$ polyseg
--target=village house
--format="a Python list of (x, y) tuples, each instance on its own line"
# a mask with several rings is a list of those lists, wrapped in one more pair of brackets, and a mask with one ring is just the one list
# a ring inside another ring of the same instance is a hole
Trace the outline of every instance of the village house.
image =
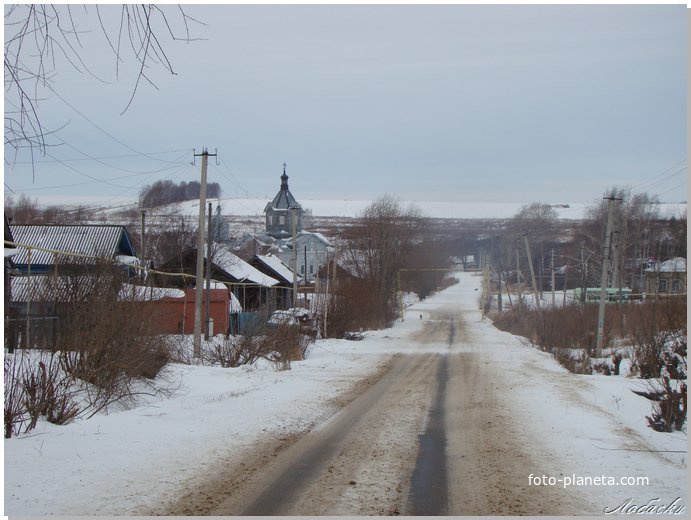
[(686, 259), (678, 257), (657, 264), (645, 270), (645, 290), (648, 295), (664, 295), (668, 296), (673, 295), (682, 295), (687, 293), (687, 272)]
[[(138, 312), (136, 306), (146, 302), (150, 311), (152, 330), (158, 333), (188, 333), (194, 316), (194, 297), (181, 289), (140, 285), (144, 280), (130, 235), (123, 225), (6, 225), (6, 237), (20, 245), (14, 248), (11, 277), (6, 268), (6, 346), (54, 348), (62, 327), (68, 326), (73, 306), (89, 296), (98, 285), (109, 286), (113, 280), (121, 288), (112, 295), (123, 312)], [(210, 313), (217, 331), (228, 332), (234, 302), (225, 286), (221, 291), (210, 291)], [(239, 304), (236, 299), (235, 312), (239, 312)], [(110, 266), (115, 266), (117, 271), (109, 271)], [(112, 278), (116, 272), (124, 275)]]
[(32, 275), (53, 274), (57, 272), (90, 272), (102, 261), (114, 261), (125, 266), (138, 265), (138, 260), (129, 234), (126, 228), (120, 225), (9, 225), (10, 229), (16, 243), (23, 245), (18, 246), (14, 261), (20, 275)]
[[(234, 293), (245, 311), (257, 311), (270, 300), (270, 289), (278, 284), (277, 280), (261, 272), (230, 251), (228, 247), (223, 244), (215, 244), (212, 253), (210, 266), (210, 277), (214, 281), (223, 283)], [(158, 271), (171, 273), (171, 276), (157, 275), (161, 281), (160, 285), (169, 285), (184, 288), (190, 288), (195, 286), (197, 254), (196, 248), (188, 248), (178, 257), (168, 261), (158, 267)], [(203, 273), (207, 271), (207, 258), (205, 249)], [(189, 276), (175, 276), (183, 273)]]
[(283, 241), (279, 247), (276, 254), (284, 264), (291, 265), (295, 261), (297, 273), (303, 277), (305, 285), (313, 283), (321, 269), (325, 266), (334, 250), (329, 240), (321, 234), (305, 231), (303, 231), (296, 235), (295, 246), (292, 237)]
[[(272, 254), (266, 255), (255, 255), (249, 264), (268, 276), (277, 280), (278, 284), (273, 287), (275, 300), (274, 305), (272, 310), (285, 310), (293, 306), (292, 300), (293, 282), (293, 271), (283, 262), (276, 256)], [(302, 277), (298, 275), (295, 279), (299, 285), (302, 281)]]

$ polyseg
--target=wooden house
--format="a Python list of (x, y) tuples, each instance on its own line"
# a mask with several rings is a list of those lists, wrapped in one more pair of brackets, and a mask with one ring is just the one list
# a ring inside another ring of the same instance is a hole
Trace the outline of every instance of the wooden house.
[(687, 291), (687, 270), (685, 258), (677, 257), (657, 264), (645, 270), (645, 290), (647, 295), (659, 296), (684, 295)]

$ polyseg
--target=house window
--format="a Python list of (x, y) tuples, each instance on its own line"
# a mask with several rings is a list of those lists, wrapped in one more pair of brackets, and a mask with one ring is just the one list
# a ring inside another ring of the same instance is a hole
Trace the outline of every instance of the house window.
[(285, 223), (285, 217), (284, 215), (280, 215), (278, 219), (279, 226), (280, 225), (284, 225)]
[(667, 279), (659, 279), (658, 282), (658, 293), (667, 293), (668, 289)]
[(314, 272), (314, 268), (313, 264), (310, 264), (310, 274), (313, 274)]
[(674, 293), (678, 293), (682, 292), (681, 289), (681, 281), (678, 279), (673, 279), (672, 282), (672, 292)]
[(301, 267), (301, 274), (303, 274), (304, 276), (305, 270), (305, 266), (304, 263)]

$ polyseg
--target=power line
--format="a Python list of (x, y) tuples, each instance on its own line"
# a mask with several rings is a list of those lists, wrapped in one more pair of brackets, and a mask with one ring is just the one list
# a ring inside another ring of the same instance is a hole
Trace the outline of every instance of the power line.
[[(61, 159), (65, 162), (76, 162), (93, 160), (98, 161), (120, 159), (136, 157), (140, 156), (140, 154), (125, 154), (121, 155), (117, 155), (101, 157), (92, 157), (87, 155), (87, 157), (81, 158)], [(149, 152), (148, 155), (160, 155), (185, 152), (186, 153), (190, 151), (187, 149), (177, 149), (179, 150), (174, 150), (155, 152)], [(52, 159), (50, 160), (22, 161), (16, 161), (12, 164), (35, 164), (59, 162)], [(63, 141), (63, 143), (86, 155), (84, 153)]]
[[(670, 172), (684, 163), (688, 160), (685, 158), (680, 161), (672, 166), (661, 173), (649, 179), (631, 187), (632, 191), (646, 191), (659, 183), (663, 183), (687, 169), (687, 165), (683, 167), (679, 170), (670, 174)], [(642, 187), (647, 185), (651, 185), (649, 187), (643, 188)]]
[(151, 154), (144, 153), (135, 149), (122, 141), (104, 129), (93, 121), (82, 112), (69, 102), (54, 89), (49, 83), (45, 83), (45, 86), (63, 102), (98, 130), (122, 146), (139, 156), (143, 156), (160, 162), (169, 163), (171, 161), (166, 161), (158, 158)]

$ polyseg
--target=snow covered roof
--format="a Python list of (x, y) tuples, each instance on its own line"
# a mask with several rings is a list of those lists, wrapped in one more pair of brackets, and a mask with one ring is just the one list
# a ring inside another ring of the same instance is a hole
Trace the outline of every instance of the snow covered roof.
[[(14, 277), (10, 278), (11, 288), (11, 301), (15, 302), (38, 301), (52, 301), (63, 302), (77, 297), (79, 288), (75, 288), (75, 283), (79, 283), (80, 278), (59, 276), (34, 276), (30, 277)], [(148, 287), (129, 284), (123, 284), (118, 296), (121, 301), (127, 300), (144, 301), (158, 300), (166, 297), (179, 298), (184, 297), (184, 291), (176, 288), (170, 288)], [(90, 282), (86, 282), (80, 286), (87, 291)], [(85, 281), (89, 275), (82, 275)]]
[(213, 254), (212, 262), (225, 271), (236, 279), (243, 282), (251, 282), (266, 287), (271, 287), (280, 283), (275, 279), (266, 275), (243, 260), (224, 247), (219, 247)]
[(183, 290), (175, 288), (170, 288), (150, 287), (128, 284), (124, 284), (119, 295), (120, 299), (133, 299), (139, 301), (143, 301), (158, 300), (164, 298), (182, 298), (186, 295)]
[[(256, 255), (257, 260), (258, 259), (278, 275), (285, 279), (284, 280), (292, 282), (293, 276), (293, 271), (277, 257), (271, 254), (266, 255)], [(299, 275), (297, 276), (298, 282), (303, 278)]]
[(681, 257), (677, 257), (661, 263), (652, 268), (646, 269), (646, 272), (681, 272), (685, 273), (687, 270), (686, 259)]
[[(316, 232), (302, 231), (296, 235), (296, 241), (299, 243), (309, 239), (314, 238), (320, 242), (321, 242), (327, 247), (332, 247), (331, 243), (323, 234)], [(292, 248), (293, 241), (291, 236), (284, 241), (284, 245), (290, 248)]]

